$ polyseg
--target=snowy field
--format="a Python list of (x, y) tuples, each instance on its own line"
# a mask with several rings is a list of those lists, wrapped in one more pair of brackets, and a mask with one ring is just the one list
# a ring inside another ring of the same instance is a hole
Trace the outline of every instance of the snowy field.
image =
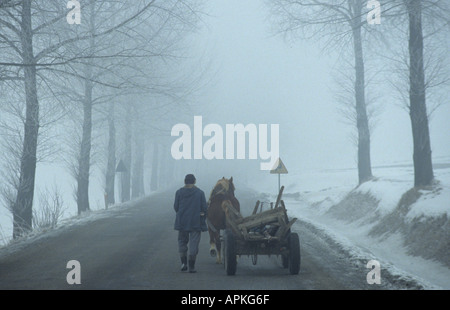
[[(424, 287), (430, 289), (450, 289), (450, 267), (438, 261), (434, 257), (424, 258), (421, 254), (425, 255), (433, 243), (441, 244), (441, 253), (448, 254), (450, 246), (450, 236), (448, 231), (450, 210), (450, 158), (435, 159), (435, 177), (438, 182), (433, 188), (420, 190), (421, 195), (417, 201), (408, 206), (402, 217), (403, 221), (391, 215), (398, 213), (398, 204), (404, 194), (413, 187), (413, 169), (411, 163), (402, 163), (373, 168), (374, 180), (356, 188), (357, 172), (353, 169), (344, 170), (312, 171), (308, 173), (292, 173), (281, 176), (281, 184), (285, 186), (284, 199), (289, 214), (313, 225), (326, 233), (355, 256), (380, 261), (381, 267), (394, 274), (414, 279)], [(407, 236), (394, 226), (403, 226), (416, 223), (424, 224), (432, 237), (418, 241)], [(269, 182), (261, 180), (255, 188), (261, 191), (261, 187), (266, 186), (265, 190), (273, 193), (277, 188), (277, 176), (270, 176)], [(345, 202), (350, 203), (352, 199), (345, 199), (349, 193), (362, 200), (357, 200), (356, 206), (345, 206)], [(415, 249), (415, 254), (410, 254), (412, 245)], [(439, 222), (441, 226), (433, 227), (435, 222)], [(439, 257), (448, 261), (449, 257)], [(368, 201), (363, 201), (365, 197), (369, 197)]]

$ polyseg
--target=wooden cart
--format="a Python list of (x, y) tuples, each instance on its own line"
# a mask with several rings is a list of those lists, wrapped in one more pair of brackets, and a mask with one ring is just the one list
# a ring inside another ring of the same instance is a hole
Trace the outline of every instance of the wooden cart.
[(287, 213), (284, 202), (281, 198), (284, 187), (281, 187), (275, 206), (271, 205), (271, 209), (262, 212), (262, 204), (258, 200), (251, 216), (244, 217), (238, 212), (231, 208), (227, 213), (227, 228), (223, 237), (222, 250), (224, 261), (225, 270), (227, 275), (235, 275), (237, 266), (237, 256), (246, 255), (251, 256), (253, 264), (256, 265), (258, 255), (274, 255), (281, 256), (282, 262), (284, 268), (289, 268), (289, 272), (294, 275), (298, 274), (300, 269), (300, 244), (298, 234), (291, 232), (291, 227), (297, 219), (289, 219)]

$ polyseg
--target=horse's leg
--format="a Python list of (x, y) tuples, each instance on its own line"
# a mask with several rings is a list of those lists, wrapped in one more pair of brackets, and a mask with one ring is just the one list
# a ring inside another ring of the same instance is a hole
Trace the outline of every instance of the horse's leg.
[(217, 250), (218, 256), (217, 254), (216, 263), (218, 264), (222, 264), (221, 249), (220, 230), (219, 232), (218, 230), (216, 237), (216, 242), (215, 242)]
[(208, 228), (208, 230), (210, 237), (210, 253), (211, 257), (215, 257), (217, 256), (216, 241), (215, 233), (216, 234), (211, 228)]

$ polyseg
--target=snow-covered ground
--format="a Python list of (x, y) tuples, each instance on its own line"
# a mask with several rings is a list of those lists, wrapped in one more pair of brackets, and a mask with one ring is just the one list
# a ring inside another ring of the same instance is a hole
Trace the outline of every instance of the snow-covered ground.
[[(413, 188), (413, 168), (411, 163), (400, 163), (373, 168), (374, 180), (357, 187), (357, 172), (353, 169), (348, 169), (303, 173), (294, 172), (281, 176), (281, 184), (285, 186), (284, 199), (289, 214), (313, 225), (326, 233), (355, 256), (378, 260), (383, 268), (393, 274), (414, 279), (424, 287), (430, 289), (450, 289), (450, 268), (448, 264), (448, 257), (438, 257), (448, 254), (450, 250), (449, 220), (450, 216), (450, 158), (442, 158), (434, 161), (437, 184), (431, 188), (417, 191), (421, 194), (415, 203), (409, 204), (400, 211), (398, 205), (403, 195)], [(261, 180), (255, 187), (259, 191), (277, 192), (277, 176), (272, 176), (269, 182)], [(416, 229), (420, 223), (424, 236), (422, 240), (414, 235), (406, 234), (402, 227)], [(436, 247), (440, 249), (434, 254), (428, 252)], [(447, 264), (437, 261), (437, 257), (447, 262)]]
[[(33, 207), (34, 212), (38, 214), (43, 213), (40, 198), (41, 194), (48, 192), (51, 199), (56, 190), (60, 196), (62, 207), (60, 221), (65, 220), (65, 221), (75, 219), (78, 212), (76, 202), (74, 198), (75, 194), (75, 181), (67, 169), (61, 163), (39, 163), (37, 167), (35, 193), (35, 197)], [(96, 169), (92, 169), (92, 176), (90, 182), (90, 187), (89, 192), (90, 198), (91, 210), (96, 211), (104, 209), (104, 192), (102, 184), (102, 173)], [(9, 243), (12, 239), (13, 227), (12, 214), (4, 205), (0, 205), (0, 247)], [(0, 179), (0, 187), (3, 185)], [(116, 197), (117, 201), (120, 198)]]

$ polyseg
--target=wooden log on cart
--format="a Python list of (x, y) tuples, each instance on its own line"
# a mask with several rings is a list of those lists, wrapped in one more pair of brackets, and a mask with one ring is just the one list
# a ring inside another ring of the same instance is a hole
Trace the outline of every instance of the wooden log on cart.
[(280, 208), (276, 208), (278, 209), (273, 209), (269, 210), (253, 215), (243, 218), (237, 219), (236, 222), (237, 225), (240, 229), (245, 227), (247, 230), (263, 225), (268, 225), (274, 223), (279, 223), (279, 216), (282, 215), (284, 216), (284, 210)]
[(282, 194), (284, 190), (284, 186), (282, 186), (278, 195), (275, 206), (275, 210), (277, 208), (281, 200)]
[[(295, 218), (289, 221), (285, 208), (279, 207), (278, 208), (269, 210), (243, 218), (237, 219), (235, 223), (232, 226), (239, 231), (239, 234), (246, 240), (252, 241), (259, 240), (268, 240), (273, 241), (282, 239), (288, 232), (297, 219)], [(270, 230), (275, 233), (269, 234)]]
[(253, 210), (252, 215), (256, 214), (259, 206), (260, 205), (260, 201), (258, 200), (256, 203), (256, 204)]
[(260, 201), (257, 201), (252, 214), (248, 217), (244, 217), (232, 207), (227, 207), (227, 225), (233, 232), (236, 238), (248, 241), (261, 241), (265, 240), (270, 241), (278, 241), (282, 239), (286, 236), (290, 229), (297, 219), (289, 220), (284, 202), (281, 198), (284, 189), (284, 185), (280, 190), (274, 207), (268, 210), (258, 213), (257, 212), (258, 208), (260, 205)]

